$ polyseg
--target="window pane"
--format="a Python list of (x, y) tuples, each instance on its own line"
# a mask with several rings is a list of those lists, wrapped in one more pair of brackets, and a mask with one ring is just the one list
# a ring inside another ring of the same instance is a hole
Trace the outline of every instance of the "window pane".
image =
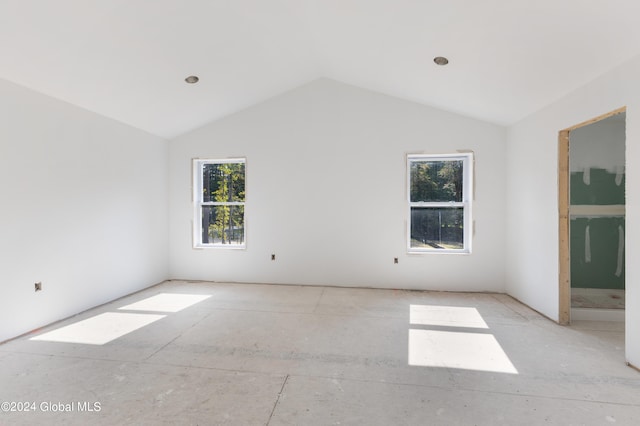
[(240, 245), (244, 244), (244, 206), (202, 206), (202, 244), (229, 244)]
[(411, 210), (411, 227), (410, 248), (441, 249), (464, 249), (464, 208), (417, 208), (413, 207)]
[(410, 166), (410, 202), (463, 202), (463, 160), (444, 160), (442, 161), (411, 161)]
[(203, 202), (243, 202), (245, 199), (245, 163), (219, 163), (217, 164), (204, 164), (202, 180), (203, 184)]

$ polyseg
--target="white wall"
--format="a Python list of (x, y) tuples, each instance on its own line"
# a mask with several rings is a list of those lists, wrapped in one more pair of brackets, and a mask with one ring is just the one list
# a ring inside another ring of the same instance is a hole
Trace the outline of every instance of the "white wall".
[[(166, 279), (168, 275), (167, 142), (151, 135), (16, 85), (0, 80), (0, 256), (0, 342), (7, 339)], [(33, 284), (42, 281), (43, 291), (36, 293)]]
[[(504, 291), (505, 132), (503, 128), (325, 79), (321, 79), (170, 141), (170, 274), (172, 278), (223, 281), (312, 284), (447, 290)], [(457, 150), (473, 150), (476, 155), (476, 199), (474, 207), (476, 226), (472, 255), (406, 255), (406, 153), (449, 153)], [(247, 157), (247, 250), (192, 249), (191, 158), (220, 158)], [(270, 253), (276, 253), (277, 261), (270, 261)], [(399, 257), (399, 264), (393, 265), (393, 257)]]
[(640, 268), (633, 260), (640, 256), (640, 225), (632, 219), (640, 214), (640, 170), (640, 78), (640, 60), (639, 56), (509, 128), (507, 142), (507, 197), (508, 201), (507, 218), (507, 292), (553, 319), (558, 319), (558, 233), (557, 140), (559, 131), (623, 106), (627, 105), (626, 126), (626, 206), (627, 210), (626, 237), (626, 347), (628, 361), (640, 367)]

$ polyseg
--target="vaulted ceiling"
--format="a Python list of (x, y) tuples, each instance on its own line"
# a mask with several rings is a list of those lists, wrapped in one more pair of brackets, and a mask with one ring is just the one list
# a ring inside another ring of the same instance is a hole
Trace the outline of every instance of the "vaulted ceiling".
[[(354, 85), (499, 124), (511, 124), (640, 53), (640, 0), (188, 0), (0, 0), (0, 77), (166, 138), (170, 138), (323, 76)], [(436, 66), (433, 57), (443, 55), (451, 61), (448, 66)], [(189, 86), (184, 80), (188, 75), (199, 75), (200, 82)]]

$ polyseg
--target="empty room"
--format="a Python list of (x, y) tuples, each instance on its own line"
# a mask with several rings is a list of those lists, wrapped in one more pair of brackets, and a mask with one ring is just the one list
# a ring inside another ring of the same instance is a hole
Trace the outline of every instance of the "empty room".
[(635, 0), (506, 1), (436, 0), (130, 0), (88, 1), (2, 0), (0, 14), (0, 425), (640, 425), (640, 271), (632, 260), (640, 257), (640, 188), (640, 32), (640, 3)]

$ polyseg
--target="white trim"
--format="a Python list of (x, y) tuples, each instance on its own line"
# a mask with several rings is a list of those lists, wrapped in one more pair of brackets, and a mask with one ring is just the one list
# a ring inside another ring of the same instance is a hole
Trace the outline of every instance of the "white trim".
[(243, 202), (203, 202), (199, 203), (202, 206), (243, 206), (246, 204)]
[[(204, 159), (196, 158), (192, 159), (192, 201), (194, 212), (192, 227), (192, 244), (194, 249), (222, 249), (239, 250), (246, 249), (247, 232), (246, 213), (247, 181), (247, 175), (246, 158), (239, 158), (209, 159)], [(202, 172), (203, 166), (209, 164), (245, 164), (245, 202), (239, 202), (235, 201), (229, 202), (221, 202), (203, 201), (202, 192), (203, 185), (202, 178)], [(206, 206), (244, 206), (244, 238), (242, 244), (228, 244), (212, 243), (204, 244), (201, 242), (202, 230), (202, 208)]]
[(412, 207), (421, 207), (442, 208), (458, 208), (467, 206), (468, 202), (409, 202)]
[[(473, 223), (472, 205), (474, 190), (473, 172), (474, 162), (474, 157), (473, 152), (463, 152), (451, 154), (406, 154), (406, 200), (407, 210), (406, 233), (406, 245), (408, 254), (423, 254), (427, 253), (444, 254), (471, 254), (472, 250), (472, 242), (474, 222)], [(463, 190), (461, 202), (411, 202), (411, 163), (417, 161), (463, 161)], [(411, 216), (412, 208), (463, 208), (463, 240), (464, 248), (460, 249), (451, 249), (421, 248), (411, 247)]]

